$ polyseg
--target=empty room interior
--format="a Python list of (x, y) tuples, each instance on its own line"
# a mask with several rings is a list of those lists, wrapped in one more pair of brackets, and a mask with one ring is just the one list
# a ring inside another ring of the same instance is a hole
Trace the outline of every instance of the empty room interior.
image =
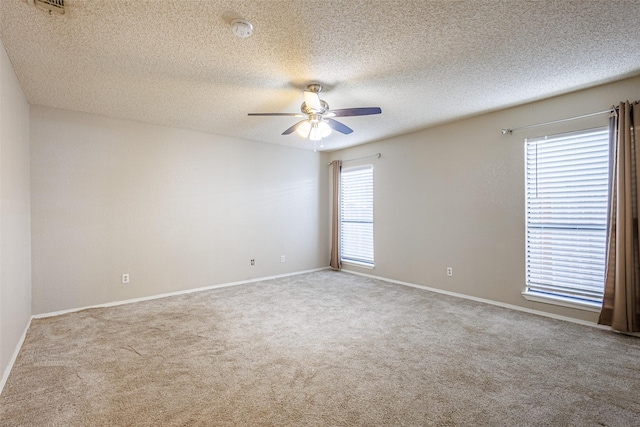
[(0, 1), (0, 426), (203, 425), (591, 425), (640, 426), (640, 300), (635, 151), (640, 107), (640, 3), (636, 1), (405, 1), (42, 0)]

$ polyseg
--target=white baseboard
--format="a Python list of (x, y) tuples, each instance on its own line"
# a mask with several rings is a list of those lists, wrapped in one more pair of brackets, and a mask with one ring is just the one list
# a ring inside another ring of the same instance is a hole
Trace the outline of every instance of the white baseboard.
[(362, 273), (348, 270), (340, 270), (346, 273), (367, 277), (388, 282), (429, 291), (442, 294), (474, 301), (519, 311), (569, 322), (611, 331), (610, 327), (583, 320), (532, 309), (492, 300), (475, 297), (463, 294), (430, 287), (377, 276)]
[[(41, 314), (31, 316), (8, 364), (3, 373), (0, 383), (0, 394), (1, 394), (15, 362), (23, 344), (30, 326), (33, 319), (45, 318), (92, 308), (101, 308), (157, 299), (172, 296), (185, 294), (245, 284), (325, 270), (330, 269), (330, 266), (278, 275), (264, 277), (186, 290), (108, 303)], [(346, 273), (367, 277), (388, 282), (438, 293), (470, 300), (551, 318), (607, 330), (612, 330), (608, 327), (582, 320), (554, 314), (490, 300), (411, 283), (347, 270), (341, 270)], [(631, 336), (640, 337), (638, 333), (630, 333)]]
[(3, 390), (15, 362), (23, 344), (26, 337), (26, 335), (31, 323), (32, 317), (28, 321), (24, 331), (17, 344), (13, 354), (8, 364), (3, 373), (2, 378), (0, 381), (0, 395)]
[(37, 319), (51, 317), (74, 312), (95, 308), (102, 308), (116, 306), (133, 303), (186, 294), (228, 287), (268, 280), (292, 276), (319, 271), (329, 269), (328, 266), (319, 268), (283, 274), (227, 283), (198, 288), (184, 290), (138, 298), (118, 301), (89, 306), (33, 315), (32, 318)]

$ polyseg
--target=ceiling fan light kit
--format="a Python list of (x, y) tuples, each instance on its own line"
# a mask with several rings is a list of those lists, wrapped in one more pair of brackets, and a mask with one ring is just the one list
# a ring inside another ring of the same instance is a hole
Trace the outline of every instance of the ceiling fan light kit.
[(308, 139), (316, 141), (320, 140), (327, 137), (331, 134), (332, 130), (328, 123), (324, 121), (318, 122), (303, 121), (297, 126), (296, 133), (301, 136)]
[(370, 107), (330, 110), (329, 105), (323, 100), (319, 99), (319, 94), (322, 90), (322, 85), (317, 83), (313, 83), (308, 85), (306, 90), (303, 93), (304, 101), (301, 106), (301, 113), (249, 113), (248, 116), (281, 116), (306, 117), (283, 132), (282, 135), (288, 135), (294, 132), (301, 136), (315, 142), (320, 141), (323, 148), (322, 139), (327, 137), (335, 130), (345, 135), (353, 132), (353, 130), (339, 121), (333, 119), (333, 117), (344, 117), (380, 114), (382, 110), (378, 107)]

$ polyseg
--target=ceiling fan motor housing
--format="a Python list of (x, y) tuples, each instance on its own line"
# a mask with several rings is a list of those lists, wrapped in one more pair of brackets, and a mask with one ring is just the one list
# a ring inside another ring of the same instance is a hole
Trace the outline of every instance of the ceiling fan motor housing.
[(320, 115), (325, 114), (328, 110), (329, 112), (329, 106), (324, 100), (320, 100), (321, 108), (318, 112), (315, 109), (308, 107), (306, 103), (304, 101), (301, 106), (301, 110), (304, 114), (311, 115)]

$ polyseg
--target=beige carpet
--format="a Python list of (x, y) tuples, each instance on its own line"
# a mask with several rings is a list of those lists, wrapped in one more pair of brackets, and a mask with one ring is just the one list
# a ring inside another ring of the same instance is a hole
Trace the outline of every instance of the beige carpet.
[(8, 426), (400, 426), (640, 426), (640, 339), (348, 274), (326, 271), (102, 309), (94, 309), (34, 321), (0, 399), (0, 425)]

